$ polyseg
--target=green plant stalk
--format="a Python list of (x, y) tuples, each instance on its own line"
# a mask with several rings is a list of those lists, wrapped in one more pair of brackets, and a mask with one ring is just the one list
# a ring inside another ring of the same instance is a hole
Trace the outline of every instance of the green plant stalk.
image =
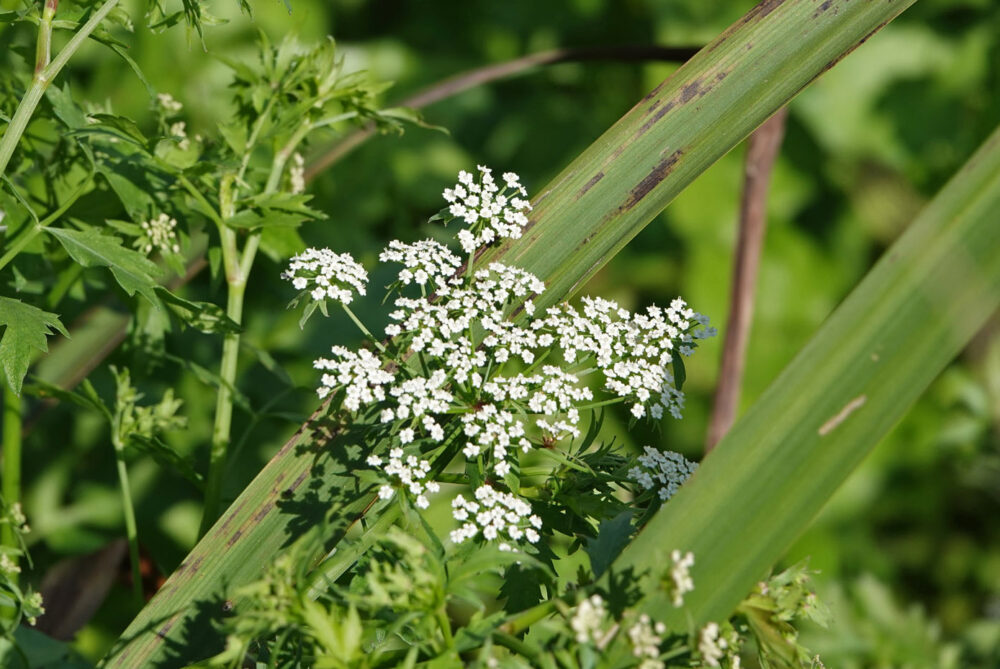
[(32, 225), (31, 229), (25, 233), (13, 244), (7, 250), (0, 259), (0, 270), (4, 267), (26, 247), (40, 234), (45, 230), (40, 224), (37, 223)]
[[(224, 338), (219, 376), (221, 381), (217, 396), (203, 511), (199, 532), (199, 536), (203, 536), (215, 521), (220, 511), (227, 452), (231, 434), (233, 407), (233, 391), (237, 375), (240, 333), (227, 333)], [(235, 231), (225, 225), (224, 221), (235, 214), (235, 176), (225, 177), (220, 186), (220, 219), (218, 227), (227, 283), (227, 316), (237, 324), (241, 323), (247, 276), (240, 261)]]
[(123, 508), (129, 552), (132, 586), (133, 605), (140, 611), (144, 604), (144, 598), (143, 593), (136, 519), (124, 454), (124, 447), (118, 434), (119, 427), (117, 417), (112, 428), (114, 435), (113, 440), (118, 476)]
[[(7, 508), (19, 503), (21, 499), (22, 411), (22, 399), (6, 385), (2, 386), (3, 404), (2, 487), (3, 502)], [(4, 523), (0, 528), (0, 545), (6, 548), (18, 549), (20, 546), (14, 526)], [(11, 555), (10, 559), (16, 563), (18, 559), (16, 555)]]
[(92, 14), (90, 18), (70, 40), (52, 61), (48, 62), (50, 49), (52, 22), (58, 0), (47, 0), (39, 30), (35, 69), (32, 81), (21, 100), (0, 142), (0, 176), (4, 175), (14, 151), (46, 89), (73, 55), (118, 3), (120, 0), (107, 0)]
[(85, 193), (93, 182), (92, 176), (85, 179), (69, 197), (55, 210), (41, 220), (35, 222), (29, 230), (8, 249), (0, 259), (0, 269), (2, 269), (40, 234), (45, 231), (47, 226), (56, 221)]
[[(224, 339), (220, 369), (221, 384), (218, 392), (211, 447), (209, 472), (206, 480), (205, 503), (199, 535), (203, 537), (218, 516), (220, 506), (226, 458), (231, 431), (233, 408), (233, 390), (236, 378), (240, 340), (240, 333), (227, 333)], [(245, 287), (245, 283), (228, 283), (228, 295), (226, 315), (236, 323), (241, 324)]]
[[(487, 260), (517, 265), (546, 281), (547, 289), (535, 306), (541, 309), (567, 297), (659, 213), (673, 197), (809, 83), (915, 1), (890, 2), (831, 0), (820, 14), (813, 0), (789, 0), (761, 4), (654, 90), (557, 177), (535, 200), (530, 225), (521, 239), (485, 254)], [(319, 511), (304, 505), (297, 514), (289, 514), (278, 505), (289, 495), (295, 500), (312, 471), (325, 491), (354, 491), (358, 486), (350, 468), (320, 455), (335, 447), (321, 425), (328, 406), (326, 402), (281, 449), (227, 511), (130, 626), (105, 661), (109, 667), (153, 665), (182, 647), (185, 660), (199, 659), (216, 640), (210, 626), (189, 624), (214, 600), (260, 578), (263, 566), (273, 561), (274, 555), (325, 517), (348, 518), (364, 511), (372, 491), (365, 486)]]
[[(217, 398), (203, 510), (198, 537), (204, 536), (218, 517), (222, 507), (222, 490), (232, 427), (233, 399), (232, 390), (235, 386), (240, 340), (239, 333), (225, 334), (219, 375), (221, 382)], [(245, 169), (241, 166), (240, 174), (226, 177), (220, 186), (220, 214), (215, 220), (220, 236), (227, 283), (227, 316), (237, 324), (241, 324), (245, 289), (260, 242), (261, 231), (255, 230), (250, 233), (242, 251), (238, 250), (237, 233), (224, 223), (236, 213), (235, 202), (240, 177)], [(275, 156), (265, 189), (266, 194), (277, 191), (286, 161), (311, 128), (309, 122), (303, 122), (286, 144)], [(210, 211), (214, 212), (194, 185), (184, 178), (182, 185)], [(254, 130), (254, 140), (259, 129), (259, 123)]]

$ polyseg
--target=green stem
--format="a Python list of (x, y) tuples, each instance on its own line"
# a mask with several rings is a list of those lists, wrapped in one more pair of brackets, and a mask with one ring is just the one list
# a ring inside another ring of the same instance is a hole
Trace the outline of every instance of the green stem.
[(324, 592), (329, 584), (333, 583), (351, 567), (378, 539), (384, 536), (389, 527), (397, 521), (401, 514), (401, 505), (396, 502), (387, 507), (382, 514), (364, 533), (359, 539), (353, 542), (349, 546), (337, 548), (334, 553), (317, 567), (310, 579), (309, 598), (314, 599)]
[(451, 629), (451, 623), (443, 605), (436, 610), (435, 615), (445, 641), (446, 647), (450, 649), (454, 647), (454, 640)]
[[(126, 463), (124, 456), (124, 447), (117, 436), (113, 442), (116, 459), (118, 476), (124, 513), (129, 552), (132, 581), (132, 593), (134, 606), (136, 611), (140, 610), (144, 604), (136, 518), (130, 488)], [(117, 431), (117, 424), (113, 429)]]
[[(22, 399), (8, 387), (2, 389), (3, 403), (2, 485), (3, 502), (7, 508), (19, 503), (21, 498)], [(19, 542), (14, 526), (6, 523), (0, 526), (0, 543), (4, 548), (19, 549)], [(18, 559), (16, 555), (9, 555), (10, 559), (16, 563)]]
[(0, 270), (4, 267), (27, 246), (44, 230), (42, 226), (36, 223), (30, 230), (25, 233), (13, 244), (8, 249), (0, 259)]
[[(235, 386), (240, 340), (240, 333), (227, 333), (224, 339), (220, 372), (221, 383), (218, 391), (210, 455), (210, 464), (206, 483), (204, 509), (198, 536), (204, 536), (218, 516), (221, 509), (221, 497), (227, 450), (230, 439), (233, 408), (233, 390)], [(237, 324), (241, 323), (245, 288), (245, 282), (229, 282), (228, 287), (227, 316)]]
[(18, 241), (14, 243), (0, 259), (0, 270), (4, 267), (42, 232), (44, 232), (46, 227), (57, 220), (84, 194), (92, 183), (92, 177), (88, 177), (78, 187), (59, 207), (40, 221), (36, 222)]
[(94, 13), (51, 62), (47, 62), (51, 35), (52, 18), (44, 19), (50, 13), (55, 16), (55, 0), (47, 0), (46, 7), (39, 28), (39, 43), (36, 49), (36, 67), (32, 82), (22, 98), (8, 127), (0, 141), (0, 175), (4, 174), (15, 149), (46, 89), (73, 55), (110, 12), (118, 4), (119, 0), (107, 0)]
[(346, 304), (341, 303), (341, 306), (350, 318), (366, 337), (368, 337), (374, 344), (379, 351), (384, 353), (386, 349), (379, 340), (375, 338), (371, 332), (367, 328)]

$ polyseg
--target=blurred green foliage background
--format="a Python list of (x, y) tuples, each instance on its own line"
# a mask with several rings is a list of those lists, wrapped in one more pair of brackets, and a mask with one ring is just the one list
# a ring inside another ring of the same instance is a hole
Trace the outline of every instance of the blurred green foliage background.
[[(751, 405), (906, 224), (1000, 121), (1000, 4), (992, 0), (923, 0), (795, 99), (775, 174), (742, 404)], [(788, 563), (809, 556), (823, 596), (835, 611), (831, 630), (808, 630), (808, 639), (830, 667), (1000, 666), (1000, 340), (996, 318), (845, 485), (788, 555)], [(375, 80), (396, 82), (385, 96), (388, 104), (452, 74), (545, 49), (603, 45), (697, 45), (706, 43), (754, 5), (750, 0), (568, 0), (453, 3), (436, 0), (294, 0), (291, 14), (279, 0), (257, 1), (253, 21), (240, 14), (236, 1), (221, 0), (209, 6), (229, 22), (206, 30), (205, 47), (182, 27), (154, 36), (138, 25), (131, 53), (156, 89), (185, 103), (189, 133), (214, 134), (214, 123), (227, 117), (229, 71), (217, 56), (238, 60), (253, 56), (257, 30), (276, 40), (291, 32), (305, 42), (335, 37), (349, 70), (366, 69)], [(322, 173), (309, 188), (330, 220), (301, 230), (303, 244), (353, 252), (370, 267), (387, 239), (419, 239), (457, 171), (481, 163), (519, 173), (534, 193), (677, 66), (665, 63), (584, 62), (555, 65), (466, 92), (425, 109), (426, 119), (450, 134), (414, 128), (401, 137), (377, 136)], [(688, 189), (584, 289), (636, 307), (682, 295), (724, 331), (743, 159), (742, 147), (723, 158)], [(238, 439), (225, 494), (232, 499), (316, 405), (312, 360), (355, 336), (343, 316), (314, 320), (300, 331), (297, 314), (285, 309), (291, 289), (277, 278), (284, 259), (263, 258), (252, 278), (244, 314), (247, 335), (238, 384), (256, 415), (238, 409), (233, 431)], [(28, 438), (25, 459), (26, 502), (37, 578), (60, 559), (95, 551), (123, 533), (112, 451), (101, 419), (66, 405), (42, 413)], [(222, 342), (195, 332), (134, 331), (108, 362), (130, 367), (149, 400), (173, 386), (184, 401), (190, 428), (168, 436), (173, 447), (205, 465), (215, 391), (156, 350), (214, 369)], [(139, 454), (130, 465), (140, 520), (140, 539), (160, 573), (169, 574), (193, 544), (198, 526), (199, 494), (184, 480)], [(638, 448), (647, 443), (700, 458), (718, 370), (720, 338), (708, 342), (688, 366), (686, 419), (666, 422), (661, 433), (638, 429), (626, 437)], [(70, 64), (75, 99), (100, 102), (122, 115), (151, 119), (151, 103), (143, 86), (113, 53), (91, 44)], [(125, 586), (120, 584), (76, 642), (86, 654), (97, 658), (131, 618)], [(192, 299), (223, 301), (221, 287), (203, 271), (182, 293)], [(105, 397), (113, 395), (112, 377), (104, 365), (90, 377)], [(64, 322), (98, 296), (92, 286), (65, 310)], [(377, 323), (383, 312), (374, 300), (359, 305), (359, 315)], [(624, 433), (625, 415), (607, 421)], [(268, 355), (288, 373), (273, 373)], [(30, 36), (13, 34), (12, 45)]]

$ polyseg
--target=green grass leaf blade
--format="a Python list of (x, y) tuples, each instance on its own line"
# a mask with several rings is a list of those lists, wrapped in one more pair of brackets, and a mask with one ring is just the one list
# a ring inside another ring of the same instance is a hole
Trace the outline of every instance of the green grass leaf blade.
[(646, 603), (647, 611), (675, 630), (686, 631), (690, 620), (697, 625), (726, 618), (807, 525), (845, 478), (1000, 306), (1000, 229), (996, 213), (1000, 208), (1000, 132), (999, 128), (927, 207), (766, 392), (710, 454), (687, 483), (652, 520), (611, 569), (620, 574), (630, 569), (645, 576), (647, 587), (660, 576), (672, 548), (695, 552), (694, 591), (686, 596), (684, 609), (674, 609), (661, 590)]

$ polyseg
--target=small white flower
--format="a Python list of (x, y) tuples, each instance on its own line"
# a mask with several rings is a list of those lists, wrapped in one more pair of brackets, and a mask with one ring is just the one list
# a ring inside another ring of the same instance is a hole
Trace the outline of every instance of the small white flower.
[(298, 290), (309, 290), (310, 294), (315, 300), (330, 299), (348, 304), (352, 301), (355, 293), (365, 296), (368, 279), (367, 271), (347, 253), (337, 254), (328, 249), (310, 248), (292, 258), (286, 271), (282, 273), (281, 278), (291, 281)]
[(694, 584), (690, 574), (690, 569), (694, 564), (694, 555), (690, 551), (682, 555), (680, 550), (674, 549), (670, 556), (671, 563), (669, 571), (670, 582), (666, 585), (674, 607), (681, 607), (683, 603), (683, 596), (694, 589)]
[(168, 114), (172, 115), (177, 114), (182, 110), (183, 106), (180, 102), (175, 99), (168, 93), (161, 93), (157, 95), (157, 102)]
[(665, 625), (661, 622), (653, 624), (648, 614), (642, 614), (637, 622), (629, 628), (627, 633), (633, 656), (642, 660), (641, 666), (645, 669), (661, 668), (665, 665), (657, 660), (660, 654), (660, 645), (662, 641), (662, 636), (666, 631)]
[(603, 626), (607, 611), (602, 597), (595, 594), (581, 602), (576, 608), (573, 616), (570, 620), (570, 626), (574, 633), (577, 643), (584, 644), (598, 644), (604, 636)]
[(457, 236), (464, 252), (471, 254), (479, 247), (489, 244), (498, 239), (519, 239), (524, 228), (528, 223), (526, 212), (531, 211), (531, 205), (525, 198), (527, 193), (516, 174), (509, 172), (503, 175), (504, 186), (497, 185), (492, 175), (492, 170), (482, 165), (478, 165), (478, 182), (469, 172), (461, 171), (458, 176), (458, 184), (443, 191), (443, 197), (449, 204), (449, 212), (453, 217), (462, 219), (471, 228), (461, 231)]
[[(381, 466), (382, 460), (376, 456), (369, 456), (368, 463), (376, 468), (381, 468), (383, 473), (387, 476), (398, 482), (398, 486), (412, 495), (418, 508), (425, 509), (430, 505), (426, 493), (437, 493), (440, 488), (438, 482), (426, 480), (430, 470), (430, 463), (426, 460), (421, 460), (412, 455), (406, 456), (403, 449), (397, 447), (390, 450), (389, 458), (384, 467)], [(379, 490), (379, 499), (390, 499), (395, 493), (395, 487), (388, 485), (382, 485)]]
[[(453, 501), (453, 518), (464, 523), (450, 534), (452, 541), (457, 544), (480, 535), (488, 541), (508, 539), (516, 543), (523, 539), (530, 543), (535, 543), (541, 538), (537, 531), (543, 525), (540, 517), (531, 513), (531, 507), (526, 501), (511, 494), (499, 491), (488, 485), (482, 485), (474, 492), (475, 500), (467, 500), (459, 494)], [(498, 546), (502, 550), (510, 550), (511, 546), (505, 541)]]

